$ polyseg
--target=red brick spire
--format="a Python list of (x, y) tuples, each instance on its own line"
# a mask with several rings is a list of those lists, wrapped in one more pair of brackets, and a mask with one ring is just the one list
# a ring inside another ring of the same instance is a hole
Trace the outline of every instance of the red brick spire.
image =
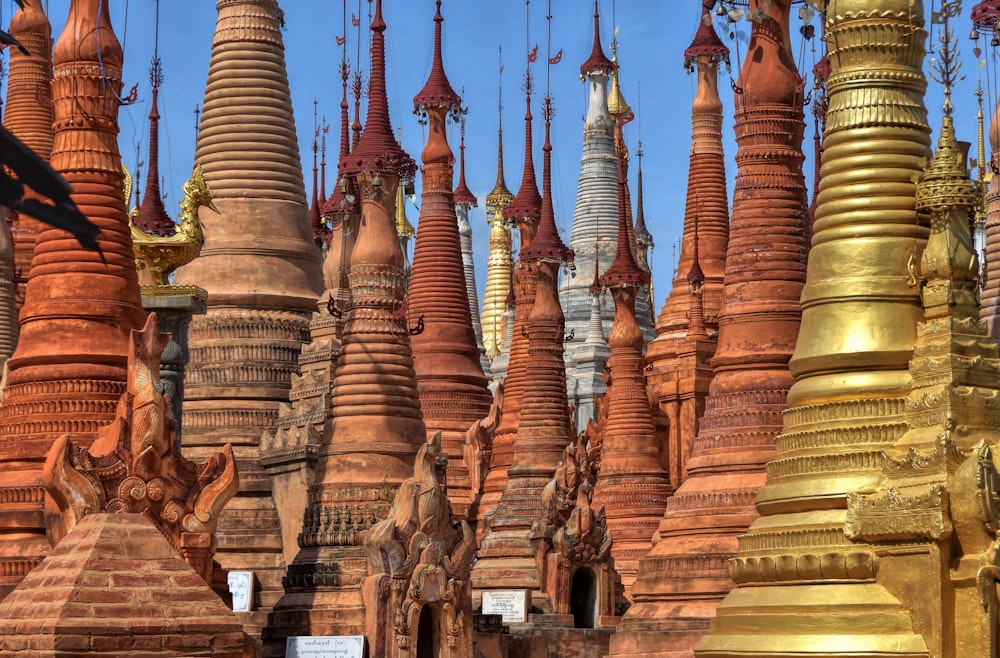
[(639, 569), (639, 560), (648, 551), (672, 489), (660, 455), (661, 451), (647, 396), (642, 333), (636, 318), (635, 307), (638, 291), (650, 282), (650, 275), (639, 268), (632, 255), (628, 242), (628, 225), (625, 196), (626, 180), (624, 167), (619, 159), (619, 213), (617, 253), (612, 264), (601, 278), (601, 286), (610, 289), (615, 305), (615, 314), (608, 341), (610, 353), (607, 363), (609, 381), (607, 399), (608, 413), (601, 445), (601, 465), (594, 488), (593, 507), (605, 507), (608, 529), (612, 538), (611, 554), (628, 596)]
[(454, 200), (456, 204), (462, 203), (467, 204), (472, 207), (478, 207), (478, 200), (468, 187), (466, 182), (465, 171), (465, 127), (463, 118), (461, 129), (460, 154), (460, 170), (459, 181), (454, 191)]
[(158, 124), (160, 117), (157, 106), (158, 90), (163, 80), (163, 76), (159, 58), (155, 55), (149, 72), (152, 89), (151, 108), (149, 115), (149, 141), (147, 158), (149, 162), (143, 201), (139, 208), (139, 215), (135, 220), (136, 226), (147, 233), (163, 236), (174, 235), (176, 226), (164, 208), (160, 186), (160, 177), (158, 168), (159, 146)]
[(705, 57), (728, 60), (729, 50), (718, 37), (713, 25), (711, 11), (714, 1), (699, 0), (702, 10), (699, 24), (692, 42), (684, 53), (685, 68), (692, 68), (698, 59)]
[(526, 106), (525, 127), (524, 165), (520, 187), (514, 199), (507, 207), (505, 214), (509, 221), (517, 223), (521, 236), (521, 250), (529, 244), (536, 230), (542, 202), (538, 189), (533, 162), (531, 97), (533, 84), (530, 68), (525, 73), (524, 83)]
[[(348, 157), (348, 172), (356, 175), (363, 216), (351, 258), (349, 278), (352, 291), (331, 393), (333, 431), (324, 439), (299, 538), (301, 549), (284, 578), (286, 593), (276, 605), (265, 636), (265, 653), (280, 653), (288, 635), (369, 635), (373, 654), (383, 655), (372, 630), (391, 617), (385, 597), (367, 596), (360, 585), (383, 565), (370, 565), (362, 546), (369, 528), (386, 518), (401, 482), (412, 476), (416, 454), (427, 441), (427, 430), (423, 420), (404, 305), (405, 292), (404, 257), (397, 239), (394, 208), (402, 176), (412, 175), (416, 165), (392, 136), (385, 85), (384, 23), (381, 0), (376, 0), (372, 25), (371, 80), (366, 128), (357, 146)], [(459, 258), (458, 306), (468, 314)], [(473, 338), (474, 363), (478, 366), (478, 351)], [(451, 195), (450, 180), (445, 191)]]
[(333, 191), (328, 200), (321, 208), (323, 214), (344, 212), (349, 208), (359, 207), (359, 201), (356, 194), (351, 194), (354, 198), (353, 204), (346, 199), (353, 185), (353, 178), (346, 173), (351, 146), (350, 139), (350, 133), (351, 125), (349, 117), (348, 90), (348, 79), (350, 75), (350, 66), (347, 60), (346, 50), (339, 67), (342, 83), (342, 99), (340, 105), (341, 120), (339, 153), (338, 160), (338, 177), (335, 183)]
[[(518, 271), (534, 272), (534, 297), (527, 319), (523, 395), (519, 413), (511, 463), (503, 491), (491, 520), (489, 532), (484, 534), (472, 576), (473, 587), (480, 590), (501, 582), (504, 586), (532, 589), (532, 603), (546, 611), (552, 611), (551, 593), (545, 586), (536, 556), (541, 554), (531, 528), (543, 515), (542, 490), (562, 461), (563, 451), (572, 439), (563, 350), (565, 320), (558, 297), (558, 273), (561, 263), (573, 259), (573, 251), (562, 244), (555, 226), (551, 195), (551, 160), (550, 121), (554, 113), (551, 97), (547, 96), (542, 110), (546, 122), (543, 167), (543, 196), (538, 233), (527, 248), (522, 248)], [(518, 312), (524, 303), (518, 296)]]
[[(17, 48), (9, 49), (9, 74), (7, 80), (7, 94), (3, 125), (44, 160), (50, 160), (53, 143), (52, 58), (51, 27), (40, 0), (25, 0), (23, 9), (18, 9), (11, 19), (8, 30), (30, 52), (27, 56)], [(18, 288), (18, 304), (23, 300), (38, 227), (38, 221), (26, 215), (18, 215), (12, 225), (12, 237), (14, 244), (14, 278)], [(34, 192), (28, 188), (25, 193), (30, 195)]]
[[(537, 188), (532, 153), (532, 129), (531, 96), (533, 84), (530, 67), (526, 71), (524, 85), (526, 98), (524, 167), (520, 189), (505, 211), (505, 217), (519, 227), (521, 251), (512, 273), (511, 287), (508, 302), (514, 302), (514, 320), (510, 342), (507, 374), (504, 380), (504, 393), (500, 423), (495, 432), (488, 473), (483, 485), (483, 494), (474, 509), (475, 519), (480, 520), (495, 513), (507, 481), (507, 473), (512, 461), (526, 381), (528, 357), (528, 341), (527, 334), (529, 315), (534, 304), (538, 272), (538, 268), (528, 267), (524, 259), (524, 250), (532, 241), (538, 228), (542, 200)], [(480, 524), (476, 532), (483, 530)]]
[(554, 114), (554, 108), (550, 95), (544, 98), (543, 113), (545, 120), (545, 141), (543, 147), (543, 194), (540, 210), (540, 220), (536, 234), (529, 244), (521, 248), (520, 257), (523, 262), (545, 260), (561, 261), (572, 261), (575, 253), (562, 242), (555, 224), (551, 185), (551, 157), (552, 145), (550, 139), (550, 121)]
[(438, 1), (434, 24), (435, 44), (433, 65), (424, 90), (413, 99), (417, 110), (429, 120), (428, 140), (422, 152), (422, 200), (408, 289), (408, 314), (410, 327), (424, 327), (410, 338), (424, 420), (429, 432), (442, 431), (441, 447), (449, 456), (447, 485), (449, 498), (458, 517), (465, 517), (473, 496), (464, 454), (466, 432), (473, 423), (487, 416), (492, 399), (482, 367), (468, 299), (460, 236), (452, 188), (454, 155), (447, 141), (446, 120), (461, 112), (461, 99), (450, 87), (441, 58), (441, 33), (443, 20)]
[[(651, 366), (648, 382), (652, 396), (668, 414), (680, 421), (669, 425), (671, 483), (677, 488), (686, 476), (686, 461), (698, 429), (698, 424), (713, 373), (706, 363), (716, 347), (702, 339), (717, 331), (729, 232), (729, 203), (726, 179), (726, 164), (722, 140), (723, 109), (718, 83), (720, 68), (727, 60), (726, 50), (706, 48), (683, 60), (688, 72), (697, 75), (696, 93), (691, 108), (691, 141), (683, 231), (678, 264), (671, 288), (656, 322), (656, 338), (647, 346), (647, 359)], [(688, 341), (692, 290), (686, 276), (693, 268), (696, 237), (699, 250), (698, 264), (705, 278), (700, 293), (707, 336)], [(701, 17), (694, 44), (709, 45), (718, 39), (705, 38), (711, 27), (703, 0), (689, 0), (698, 3)]]
[(600, 37), (600, 30), (598, 4), (598, 0), (594, 0), (594, 36), (593, 47), (591, 55), (580, 67), (581, 74), (585, 75), (589, 73), (600, 72), (610, 73), (614, 68), (614, 64), (604, 55)]
[(57, 436), (67, 434), (88, 446), (100, 426), (112, 420), (117, 402), (125, 389), (129, 332), (141, 326), (144, 319), (126, 212), (120, 156), (117, 149), (117, 119), (121, 86), (122, 51), (109, 20), (108, 0), (72, 0), (66, 26), (54, 49), (54, 137), (51, 164), (76, 191), (72, 196), (78, 207), (101, 231), (97, 239), (106, 262), (96, 252), (83, 250), (70, 234), (43, 224), (39, 231), (21, 319), (21, 338), (9, 365), (10, 369), (0, 414), (0, 484), (4, 499), (24, 501), (0, 512), (0, 596), (6, 594), (48, 550), (47, 531), (57, 538), (62, 535), (57, 519), (45, 518), (40, 475), (46, 454)]
[[(158, 55), (158, 29), (159, 4), (157, 1), (153, 59), (149, 71), (149, 78), (152, 90), (151, 107), (148, 117), (149, 121), (148, 169), (143, 201), (139, 208), (139, 215), (134, 222), (137, 227), (145, 232), (163, 237), (173, 235), (176, 231), (174, 223), (167, 213), (163, 205), (158, 165), (159, 153), (159, 138), (158, 125), (160, 117), (157, 104), (158, 90), (164, 79), (160, 59)], [(138, 185), (136, 185), (136, 194), (138, 203)]]
[(309, 211), (310, 221), (313, 231), (314, 240), (321, 244), (324, 233), (323, 218), (322, 220), (319, 195), (318, 159), (319, 147), (318, 141), (320, 129), (316, 121), (317, 113), (317, 101), (314, 97), (314, 137), (312, 143), (313, 160), (312, 175), (312, 191)]
[(414, 174), (416, 166), (413, 160), (402, 148), (396, 139), (391, 123), (386, 89), (385, 66), (385, 35), (386, 25), (382, 16), (382, 0), (375, 0), (375, 12), (372, 24), (371, 66), (368, 89), (368, 105), (364, 130), (357, 144), (347, 158), (347, 171), (341, 173), (357, 173), (365, 171), (377, 171), (391, 173), (407, 178)]
[[(801, 146), (804, 132), (802, 79), (789, 48), (789, 17), (792, 0), (750, 0), (750, 11), (756, 13), (751, 36), (756, 55), (746, 58), (736, 89), (737, 174), (719, 325), (718, 346), (712, 362), (714, 374), (698, 432), (686, 461), (687, 477), (670, 500), (659, 528), (660, 541), (644, 559), (632, 591), (633, 603), (612, 640), (612, 656), (625, 656), (670, 649), (680, 656), (692, 656), (695, 642), (707, 629), (717, 604), (734, 585), (728, 574), (727, 562), (737, 551), (737, 539), (757, 516), (755, 504), (758, 489), (765, 481), (764, 466), (774, 453), (774, 437), (781, 431), (788, 390), (794, 380), (787, 366), (795, 346), (800, 322), (800, 297), (806, 276), (808, 215)], [(703, 250), (698, 259), (708, 282), (706, 260)], [(700, 237), (708, 236), (699, 220)]]
[(462, 99), (451, 86), (445, 73), (442, 58), (442, 29), (443, 17), (441, 13), (441, 0), (436, 0), (436, 13), (434, 17), (434, 46), (432, 66), (430, 74), (421, 91), (414, 97), (413, 102), (416, 108), (425, 108), (429, 106), (439, 106), (446, 107), (451, 111), (457, 110), (461, 105)]
[(615, 258), (604, 274), (600, 278), (601, 286), (609, 288), (626, 287), (639, 287), (650, 283), (650, 274), (644, 271), (638, 266), (629, 243), (628, 234), (628, 221), (625, 194), (626, 181), (624, 167), (621, 159), (619, 159), (619, 205), (617, 241)]

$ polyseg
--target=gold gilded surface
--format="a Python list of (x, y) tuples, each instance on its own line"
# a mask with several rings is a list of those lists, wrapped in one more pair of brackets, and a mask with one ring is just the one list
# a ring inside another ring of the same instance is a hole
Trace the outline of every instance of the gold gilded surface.
[(881, 481), (883, 452), (906, 432), (906, 400), (912, 384), (908, 369), (922, 315), (918, 269), (928, 234), (928, 221), (916, 213), (915, 185), (929, 157), (929, 132), (923, 100), (926, 83), (921, 69), (926, 39), (922, 4), (919, 0), (833, 1), (826, 3), (825, 30), (830, 62), (829, 103), (813, 242), (802, 300), (802, 325), (790, 367), (796, 378), (773, 461), (767, 466), (767, 483), (759, 492), (758, 509), (762, 515), (739, 541), (739, 554), (730, 564), (730, 574), (739, 586), (722, 602), (709, 632), (695, 648), (698, 657), (747, 656), (929, 656), (927, 628), (934, 624), (904, 605), (905, 587), (898, 586), (908, 568), (926, 570), (931, 550), (912, 550), (888, 567), (890, 555), (874, 546), (849, 538), (844, 532), (848, 492), (875, 487)]
[(506, 208), (515, 197), (507, 187), (504, 178), (502, 126), (498, 131), (497, 180), (494, 188), (485, 198), (487, 221), (490, 225), (487, 267), (487, 276), (480, 320), (483, 332), (483, 343), (487, 356), (491, 361), (502, 352), (504, 338), (506, 299), (510, 290), (513, 263), (511, 230), (505, 219)]
[(196, 165), (189, 180), (183, 184), (183, 198), (180, 204), (180, 224), (175, 225), (175, 234), (166, 238), (148, 234), (136, 227), (131, 216), (129, 222), (137, 269), (148, 267), (156, 286), (165, 286), (169, 284), (169, 276), (178, 268), (189, 263), (199, 255), (204, 244), (203, 228), (198, 214), (200, 207), (206, 207), (218, 213), (212, 201), (213, 194), (204, 178), (201, 166)]

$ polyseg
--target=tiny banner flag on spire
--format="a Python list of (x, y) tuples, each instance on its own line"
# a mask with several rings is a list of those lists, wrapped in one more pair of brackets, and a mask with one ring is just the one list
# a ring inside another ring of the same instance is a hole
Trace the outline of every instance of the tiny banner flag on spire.
[(532, 63), (536, 61), (538, 57), (538, 52), (539, 46), (536, 44), (532, 50), (528, 55), (528, 63)]
[(548, 64), (553, 65), (557, 64), (561, 61), (563, 53), (563, 49), (560, 49), (556, 55), (548, 59)]

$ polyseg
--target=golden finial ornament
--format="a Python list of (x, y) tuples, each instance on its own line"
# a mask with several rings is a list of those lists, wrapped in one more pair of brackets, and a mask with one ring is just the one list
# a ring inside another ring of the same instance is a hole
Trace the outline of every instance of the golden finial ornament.
[(206, 207), (218, 213), (213, 203), (213, 194), (205, 179), (200, 165), (196, 165), (189, 180), (183, 184), (183, 198), (180, 204), (180, 223), (175, 225), (175, 234), (168, 237), (160, 237), (145, 232), (135, 226), (134, 218), (130, 218), (130, 228), (137, 269), (148, 268), (156, 286), (169, 285), (169, 276), (178, 268), (192, 261), (200, 254), (204, 241), (203, 229), (198, 215), (200, 207)]
[(406, 214), (404, 185), (400, 183), (397, 187), (395, 218), (397, 235), (401, 237), (415, 237), (416, 231)]

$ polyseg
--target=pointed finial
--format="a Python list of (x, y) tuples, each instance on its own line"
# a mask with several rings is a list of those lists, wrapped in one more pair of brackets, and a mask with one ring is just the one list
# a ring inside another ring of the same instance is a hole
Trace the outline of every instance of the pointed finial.
[[(699, 245), (699, 221), (698, 212), (696, 211), (694, 219), (693, 250), (693, 260), (692, 265), (686, 277), (690, 287), (699, 289), (703, 286), (705, 278), (703, 271), (700, 266)], [(700, 211), (700, 204), (698, 208)]]
[(545, 120), (545, 141), (543, 145), (543, 193), (541, 201), (540, 220), (537, 233), (527, 246), (522, 247), (520, 257), (522, 261), (551, 260), (565, 262), (572, 262), (575, 253), (562, 242), (555, 223), (551, 179), (551, 156), (552, 146), (550, 137), (551, 129), (551, 121), (555, 113), (554, 104), (550, 95), (546, 95), (543, 101), (542, 115)]
[(444, 70), (442, 52), (442, 29), (443, 17), (441, 13), (441, 0), (436, 0), (437, 11), (434, 17), (434, 48), (432, 65), (430, 74), (423, 88), (413, 99), (415, 113), (420, 113), (430, 106), (446, 107), (449, 111), (456, 115), (462, 111), (462, 99), (454, 90), (450, 84)]
[(454, 200), (456, 204), (465, 204), (471, 207), (478, 207), (478, 200), (468, 187), (466, 182), (465, 171), (465, 129), (466, 119), (464, 115), (461, 120), (460, 141), (460, 167), (459, 180), (453, 196)]
[(618, 169), (618, 227), (615, 259), (601, 278), (602, 285), (607, 288), (620, 287), (637, 287), (650, 285), (650, 274), (642, 270), (635, 261), (629, 236), (629, 223), (626, 204), (626, 179), (624, 158), (620, 157), (617, 159)]
[(707, 58), (716, 62), (725, 62), (727, 69), (730, 65), (729, 50), (718, 37), (712, 22), (711, 8), (715, 4), (714, 0), (697, 0), (701, 5), (700, 21), (693, 40), (689, 47), (684, 51), (684, 68), (690, 73), (694, 71), (696, 59)]
[[(513, 199), (513, 195), (506, 186), (504, 171), (503, 148), (502, 115), (503, 106), (502, 99), (502, 77), (504, 69), (502, 57), (502, 46), (498, 46), (499, 63), (498, 84), (498, 136), (497, 159), (497, 178), (494, 188), (487, 196), (485, 201), (488, 208), (498, 208), (505, 207)], [(488, 221), (492, 221), (491, 217)]]
[(372, 40), (367, 114), (363, 133), (347, 160), (347, 166), (341, 174), (354, 174), (362, 172), (372, 172), (393, 173), (409, 180), (417, 169), (413, 159), (404, 151), (395, 138), (390, 119), (385, 76), (385, 36), (386, 25), (382, 13), (382, 0), (375, 0), (375, 13), (371, 24)]
[(942, 108), (943, 113), (950, 117), (954, 109), (951, 99), (952, 90), (954, 85), (963, 78), (958, 75), (961, 68), (961, 63), (958, 59), (957, 41), (950, 27), (950, 18), (957, 15), (961, 9), (961, 3), (956, 0), (942, 0), (940, 12), (932, 13), (932, 22), (942, 24), (939, 39), (941, 43), (937, 56), (931, 58), (929, 76), (944, 87), (944, 102)]
[(609, 73), (613, 68), (612, 62), (608, 60), (604, 53), (601, 45), (598, 1), (594, 0), (594, 34), (592, 51), (589, 58), (580, 66), (581, 80), (588, 74)]

